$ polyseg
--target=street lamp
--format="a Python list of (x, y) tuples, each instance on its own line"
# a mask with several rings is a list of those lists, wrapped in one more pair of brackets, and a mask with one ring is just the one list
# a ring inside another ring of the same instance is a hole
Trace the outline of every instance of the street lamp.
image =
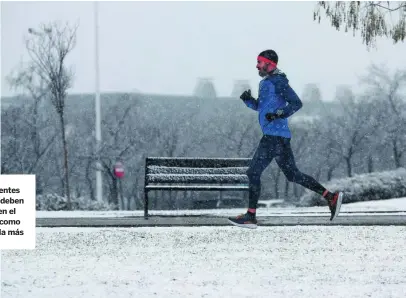
[(95, 126), (96, 148), (96, 156), (97, 160), (96, 165), (96, 195), (99, 202), (103, 202), (102, 185), (102, 176), (100, 159), (101, 139), (101, 114), (100, 99), (99, 66), (99, 38), (98, 18), (98, 1), (94, 1), (94, 14), (95, 46)]

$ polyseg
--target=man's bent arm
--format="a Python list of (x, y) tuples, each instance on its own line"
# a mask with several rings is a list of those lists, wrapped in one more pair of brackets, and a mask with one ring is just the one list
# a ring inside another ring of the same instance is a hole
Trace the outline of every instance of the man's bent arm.
[(283, 113), (282, 114), (282, 118), (286, 118), (292, 115), (302, 108), (303, 104), (302, 102), (296, 93), (289, 85), (290, 84), (283, 83), (276, 87), (276, 92), (282, 95), (283, 99), (288, 103), (288, 105), (280, 109)]

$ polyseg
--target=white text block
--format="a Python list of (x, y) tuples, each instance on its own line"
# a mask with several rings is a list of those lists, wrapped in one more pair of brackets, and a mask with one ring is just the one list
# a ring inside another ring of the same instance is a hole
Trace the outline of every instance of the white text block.
[(35, 234), (36, 216), (36, 188), (35, 175), (0, 175), (0, 249), (35, 249), (36, 233)]

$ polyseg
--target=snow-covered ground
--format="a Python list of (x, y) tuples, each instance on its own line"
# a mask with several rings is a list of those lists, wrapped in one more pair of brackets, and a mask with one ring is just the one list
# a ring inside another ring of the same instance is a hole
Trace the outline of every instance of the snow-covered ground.
[[(395, 199), (361, 202), (342, 205), (341, 213), (352, 212), (348, 215), (362, 215), (366, 212), (378, 212), (381, 214), (397, 212), (406, 213), (406, 198), (399, 198)], [(107, 216), (111, 217), (134, 216), (143, 216), (143, 211), (139, 210), (135, 211), (57, 211), (53, 212), (47, 211), (37, 211), (36, 214), (37, 218), (62, 217), (103, 217)], [(274, 215), (285, 216), (307, 216), (325, 214), (329, 213), (328, 207), (322, 206), (324, 207), (302, 207), (298, 208), (290, 207), (282, 208), (278, 207), (262, 208), (258, 208), (258, 216), (270, 216)], [(202, 210), (179, 210), (169, 211), (151, 210), (148, 212), (152, 215), (201, 215), (224, 216), (230, 216), (237, 215), (246, 211), (246, 207), (242, 209), (224, 209)]]
[(317, 297), (352, 298), (363, 297), (390, 298), (405, 297), (406, 281), (406, 257), (404, 250), (406, 227), (300, 227), (261, 227), (256, 230), (249, 230), (232, 227), (176, 227), (115, 229), (101, 228), (37, 228), (37, 250), (3, 251), (1, 260), (2, 278), (1, 296), (9, 298), (77, 298), (178, 297), (233, 297), (312, 298)]

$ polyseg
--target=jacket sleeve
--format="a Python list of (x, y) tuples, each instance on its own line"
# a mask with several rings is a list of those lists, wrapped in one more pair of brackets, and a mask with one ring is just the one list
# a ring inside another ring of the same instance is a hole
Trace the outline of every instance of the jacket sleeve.
[(265, 80), (262, 80), (259, 85), (258, 100), (251, 100), (245, 101), (245, 104), (252, 109), (256, 111), (258, 111), (258, 103), (260, 98), (265, 98), (269, 93), (269, 81)]
[(258, 101), (254, 99), (249, 99), (251, 100), (246, 100), (243, 102), (247, 105), (246, 106), (256, 111), (258, 110)]
[(275, 85), (275, 91), (276, 93), (281, 95), (284, 100), (288, 103), (288, 105), (282, 108), (282, 118), (286, 118), (292, 115), (302, 108), (303, 104), (302, 102), (294, 90), (292, 89), (287, 81), (283, 81), (276, 84)]

